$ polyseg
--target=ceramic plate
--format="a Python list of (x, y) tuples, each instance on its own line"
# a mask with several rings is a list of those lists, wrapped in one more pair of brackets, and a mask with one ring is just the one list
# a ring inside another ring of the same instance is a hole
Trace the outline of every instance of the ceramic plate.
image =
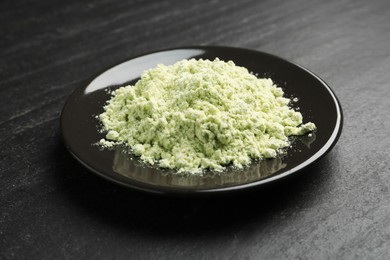
[[(335, 95), (326, 83), (313, 73), (299, 65), (273, 55), (257, 51), (251, 50), (227, 47), (208, 47), (200, 46), (165, 50), (151, 53), (130, 59), (107, 70), (73, 92), (64, 106), (61, 117), (61, 128), (63, 140), (67, 148), (76, 159), (91, 171), (113, 182), (136, 189), (150, 192), (192, 194), (222, 192), (245, 189), (276, 181), (298, 172), (319, 160), (335, 145), (341, 132), (342, 126), (342, 113), (340, 105)], [(259, 161), (255, 161), (246, 168), (239, 170), (229, 167), (221, 175), (207, 170), (203, 176), (186, 176), (175, 174), (174, 170), (165, 170), (142, 163), (136, 156), (128, 155), (121, 146), (111, 150), (99, 148), (96, 144), (105, 135), (98, 131), (100, 126), (96, 116), (103, 112), (103, 106), (110, 97), (107, 90), (112, 90), (125, 85), (134, 84), (139, 78), (143, 71), (154, 67), (158, 64), (170, 65), (182, 59), (199, 58), (212, 60), (217, 57), (224, 61), (232, 60), (237, 65), (245, 67), (250, 71), (261, 77), (271, 78), (276, 84), (284, 90), (286, 97), (298, 97), (296, 105), (303, 116), (304, 122), (313, 121), (317, 126), (318, 130), (311, 136), (297, 137), (292, 146), (287, 149), (287, 154), (274, 159)]]

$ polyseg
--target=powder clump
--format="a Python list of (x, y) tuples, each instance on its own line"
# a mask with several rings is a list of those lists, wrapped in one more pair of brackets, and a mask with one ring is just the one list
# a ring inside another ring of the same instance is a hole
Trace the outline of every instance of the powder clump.
[(112, 97), (104, 107), (104, 111), (99, 117), (107, 134), (99, 143), (103, 146), (111, 146), (115, 144), (124, 144), (131, 147), (132, 151), (145, 162), (164, 168), (176, 169), (180, 172), (200, 173), (207, 168), (221, 172), (226, 165), (232, 164), (239, 168), (249, 164), (253, 158), (275, 158), (280, 150), (290, 145), (288, 136), (305, 134), (317, 128), (313, 123), (302, 124), (302, 115), (289, 107), (290, 99), (283, 97), (283, 90), (275, 85), (271, 79), (259, 79), (245, 68), (235, 65), (232, 61), (224, 62), (217, 58), (213, 61), (199, 59), (183, 60), (169, 66), (160, 65), (143, 73), (139, 81), (133, 86), (122, 87), (112, 92)]

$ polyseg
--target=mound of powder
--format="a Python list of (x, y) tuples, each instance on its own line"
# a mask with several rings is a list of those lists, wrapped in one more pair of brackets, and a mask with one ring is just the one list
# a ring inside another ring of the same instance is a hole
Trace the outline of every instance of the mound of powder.
[(290, 145), (288, 136), (305, 134), (317, 128), (313, 123), (302, 124), (302, 114), (289, 107), (290, 99), (283, 97), (283, 90), (272, 83), (272, 79), (259, 79), (245, 68), (236, 65), (231, 61), (225, 62), (215, 58), (215, 61), (190, 59), (181, 61), (169, 66), (160, 65), (143, 73), (140, 80), (133, 86), (122, 87), (112, 92), (112, 97), (104, 107), (105, 111), (99, 117), (107, 134), (105, 139), (99, 140), (102, 146), (110, 146), (124, 144), (131, 147), (132, 151), (145, 162), (165, 168), (176, 169), (180, 172), (200, 173), (207, 168), (221, 172), (226, 165), (232, 164), (239, 168), (250, 163), (252, 158), (275, 158), (281, 149)]

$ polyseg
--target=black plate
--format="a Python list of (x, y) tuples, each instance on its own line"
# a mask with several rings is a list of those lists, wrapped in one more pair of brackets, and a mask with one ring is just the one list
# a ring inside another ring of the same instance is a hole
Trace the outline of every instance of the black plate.
[[(278, 57), (269, 54), (251, 50), (227, 47), (206, 47), (200, 46), (166, 50), (143, 55), (126, 61), (107, 70), (88, 83), (75, 90), (66, 103), (61, 116), (61, 126), (64, 143), (73, 156), (86, 167), (95, 173), (111, 181), (133, 188), (145, 191), (161, 193), (199, 193), (222, 192), (243, 189), (264, 184), (275, 181), (295, 173), (314, 163), (326, 154), (336, 143), (341, 132), (342, 124), (342, 111), (337, 98), (326, 83), (307, 69)], [(304, 122), (312, 121), (316, 124), (318, 129), (314, 135), (297, 138), (284, 156), (264, 161), (256, 161), (242, 170), (228, 169), (222, 174), (207, 172), (202, 176), (184, 176), (175, 174), (173, 170), (164, 170), (141, 163), (137, 157), (127, 154), (120, 147), (114, 150), (100, 149), (95, 143), (105, 136), (98, 131), (99, 123), (95, 116), (103, 112), (103, 106), (110, 96), (107, 92), (107, 88), (114, 89), (120, 86), (136, 83), (143, 71), (154, 67), (158, 64), (170, 65), (180, 60), (194, 58), (213, 59), (217, 57), (225, 61), (233, 60), (236, 65), (243, 66), (260, 77), (270, 77), (278, 86), (282, 87), (287, 97), (298, 97), (297, 105), (304, 118)]]

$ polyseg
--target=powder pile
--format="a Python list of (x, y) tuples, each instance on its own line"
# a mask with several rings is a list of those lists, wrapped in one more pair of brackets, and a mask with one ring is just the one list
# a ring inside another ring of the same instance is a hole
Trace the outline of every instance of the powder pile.
[(236, 167), (241, 168), (255, 158), (275, 158), (281, 149), (290, 146), (288, 136), (305, 134), (316, 129), (313, 123), (302, 124), (302, 114), (289, 107), (290, 99), (283, 97), (283, 90), (272, 83), (272, 79), (259, 79), (245, 68), (236, 65), (231, 61), (225, 62), (218, 59), (212, 60), (183, 60), (169, 66), (160, 65), (143, 73), (139, 81), (133, 86), (122, 87), (112, 92), (112, 97), (104, 107), (104, 112), (99, 117), (107, 134), (105, 139), (100, 140), (100, 144), (107, 147), (119, 144), (124, 144), (130, 147), (135, 155), (139, 156), (144, 162), (164, 168), (176, 169), (180, 172), (199, 173), (204, 169), (222, 171), (226, 165), (232, 164)]

